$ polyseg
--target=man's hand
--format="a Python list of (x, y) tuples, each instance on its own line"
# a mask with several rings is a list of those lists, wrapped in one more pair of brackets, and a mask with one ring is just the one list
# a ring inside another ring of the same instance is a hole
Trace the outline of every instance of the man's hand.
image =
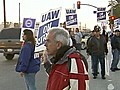
[(46, 63), (48, 61), (48, 57), (47, 52), (48, 51), (44, 50), (42, 56), (41, 55), (41, 60), (42, 64)]
[(24, 75), (24, 73), (22, 72), (20, 72), (20, 76), (23, 77)]

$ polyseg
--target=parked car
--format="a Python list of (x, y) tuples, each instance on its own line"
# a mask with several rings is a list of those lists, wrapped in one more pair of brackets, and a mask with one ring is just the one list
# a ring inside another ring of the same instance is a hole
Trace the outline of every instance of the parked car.
[(3, 54), (7, 60), (12, 60), (13, 59), (15, 54), (19, 54), (20, 50), (21, 50), (21, 46), (22, 42), (20, 42), (20, 38), (21, 28), (3, 28), (5, 29), (1, 30), (0, 35), (0, 53), (4, 53)]

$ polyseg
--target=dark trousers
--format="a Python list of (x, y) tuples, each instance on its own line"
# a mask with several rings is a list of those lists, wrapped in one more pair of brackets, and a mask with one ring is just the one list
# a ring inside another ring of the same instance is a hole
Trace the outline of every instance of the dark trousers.
[(101, 71), (101, 75), (104, 76), (105, 76), (105, 55), (91, 55), (92, 62), (93, 66), (92, 64), (93, 70), (93, 75), (96, 76), (97, 76), (98, 72), (98, 66), (100, 61)]
[(120, 51), (117, 50), (117, 49), (113, 49), (115, 50), (112, 50), (113, 60), (112, 59), (111, 69), (119, 68), (117, 66), (119, 62)]

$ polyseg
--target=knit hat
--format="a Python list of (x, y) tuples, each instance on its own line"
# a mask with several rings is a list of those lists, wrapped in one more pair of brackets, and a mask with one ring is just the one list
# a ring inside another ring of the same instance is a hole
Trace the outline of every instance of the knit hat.
[(100, 26), (96, 25), (94, 27), (94, 32), (98, 32), (102, 30), (101, 29)]

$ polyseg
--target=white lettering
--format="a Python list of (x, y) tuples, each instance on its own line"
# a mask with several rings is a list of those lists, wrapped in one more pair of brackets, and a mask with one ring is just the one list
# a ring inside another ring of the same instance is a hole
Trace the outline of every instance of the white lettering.
[(105, 18), (105, 15), (100, 15), (102, 16), (98, 17), (98, 19), (102, 19)]
[(47, 32), (48, 29), (52, 27), (52, 22), (50, 23), (45, 26), (44, 25), (43, 31), (43, 35), (37, 39), (37, 43), (36, 47), (39, 46), (43, 44), (46, 38)]
[(56, 10), (54, 11), (53, 11), (46, 13), (42, 15), (42, 20), (40, 21), (44, 22), (52, 19), (58, 18), (60, 11), (61, 10)]
[(39, 45), (43, 44), (43, 42), (44, 42), (46, 38), (46, 34), (44, 34), (44, 35), (37, 39), (37, 43), (36, 47), (41, 46)]
[(66, 12), (68, 14), (72, 14), (76, 13), (76, 10), (72, 9), (67, 9)]
[(67, 25), (69, 25), (75, 22), (77, 22), (77, 19), (76, 18), (67, 22)]
[(52, 22), (50, 23), (45, 26), (44, 25), (43, 32), (43, 33), (47, 33), (47, 30), (52, 27)]

